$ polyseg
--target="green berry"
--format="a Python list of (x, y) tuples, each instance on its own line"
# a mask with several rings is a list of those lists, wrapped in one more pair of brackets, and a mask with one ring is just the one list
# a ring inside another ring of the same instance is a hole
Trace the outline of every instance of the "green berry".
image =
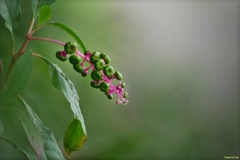
[(94, 70), (91, 74), (92, 79), (97, 81), (102, 79), (102, 75), (100, 71)]
[(125, 88), (126, 84), (123, 82), (122, 81), (121, 87), (124, 88)]
[(86, 77), (87, 75), (86, 71), (85, 73), (84, 71), (82, 74), (81, 72), (82, 77)]
[(125, 93), (124, 91), (123, 98), (127, 98), (128, 97), (128, 93), (126, 91)]
[(107, 93), (106, 94), (107, 98), (109, 99), (113, 99), (113, 95), (111, 95)]
[(109, 78), (113, 76), (114, 72), (114, 68), (112, 66), (108, 65), (104, 67), (103, 70), (104, 74)]
[(101, 82), (100, 86), (99, 86), (101, 91), (104, 92), (108, 92), (109, 88), (110, 90), (110, 85), (106, 82)]
[(102, 54), (104, 53), (100, 54), (100, 58), (104, 60), (105, 64), (109, 64), (111, 61), (110, 57), (106, 54)]
[(56, 51), (56, 56), (59, 60), (64, 61), (68, 60), (67, 59), (67, 55), (66, 52), (62, 51), (58, 51), (57, 53)]
[(99, 71), (103, 69), (105, 65), (105, 64), (104, 60), (100, 59), (96, 61), (95, 60), (94, 65), (95, 69)]
[(79, 64), (74, 64), (76, 65), (73, 65), (74, 70), (82, 74), (83, 72), (84, 74), (84, 70), (83, 67)]
[(98, 60), (100, 59), (100, 53), (98, 52), (93, 52), (91, 56), (90, 57), (90, 61), (93, 63)]
[(77, 44), (74, 42), (67, 42), (64, 47), (64, 49), (68, 54), (72, 54), (76, 52), (77, 48)]
[(94, 88), (99, 88), (99, 84), (93, 81), (91, 81), (90, 85)]
[(81, 57), (80, 57), (76, 55), (71, 55), (69, 58), (69, 62), (74, 65), (77, 64), (79, 64), (81, 60)]
[(116, 79), (118, 80), (122, 80), (122, 74), (118, 71), (116, 71), (115, 74)]

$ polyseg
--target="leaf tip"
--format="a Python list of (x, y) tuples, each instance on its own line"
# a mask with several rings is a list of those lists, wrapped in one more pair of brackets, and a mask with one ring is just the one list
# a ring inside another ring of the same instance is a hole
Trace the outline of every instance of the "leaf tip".
[(69, 159), (70, 157), (71, 159), (71, 155), (72, 151), (70, 149), (66, 148), (65, 147), (65, 151)]

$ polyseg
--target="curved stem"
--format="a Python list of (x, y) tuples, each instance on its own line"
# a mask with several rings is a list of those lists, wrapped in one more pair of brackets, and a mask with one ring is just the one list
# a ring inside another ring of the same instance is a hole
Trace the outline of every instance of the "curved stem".
[(36, 37), (29, 37), (30, 40), (39, 40), (51, 42), (64, 46), (65, 44), (65, 43), (57, 40), (48, 38)]
[[(54, 39), (39, 37), (32, 37), (32, 36), (28, 38), (31, 40), (37, 40), (46, 41), (58, 44), (64, 46), (65, 44), (65, 43)], [(85, 58), (85, 55), (78, 50), (76, 51), (78, 55), (84, 58)]]

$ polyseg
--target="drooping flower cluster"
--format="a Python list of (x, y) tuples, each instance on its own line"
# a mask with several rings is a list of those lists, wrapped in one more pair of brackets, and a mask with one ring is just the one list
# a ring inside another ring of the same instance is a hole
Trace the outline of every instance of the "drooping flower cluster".
[(74, 42), (67, 42), (64, 46), (64, 51), (60, 51), (56, 52), (56, 56), (59, 60), (64, 61), (68, 60), (69, 58), (69, 62), (73, 65), (74, 70), (81, 74), (85, 78), (91, 70), (91, 76), (92, 80), (90, 84), (93, 88), (98, 88), (103, 92), (104, 92), (108, 99), (112, 99), (113, 98), (113, 94), (116, 93), (118, 97), (118, 99), (116, 103), (120, 105), (121, 104), (126, 105), (128, 102), (127, 98), (128, 94), (127, 92), (124, 92), (125, 84), (124, 82), (120, 82), (119, 84), (115, 85), (111, 82), (114, 80), (118, 80), (116, 81), (122, 80), (122, 75), (119, 71), (115, 71), (113, 67), (110, 64), (111, 60), (109, 56), (106, 54), (97, 52), (93, 52), (87, 51), (83, 54), (78, 50), (77, 49), (77, 44)]

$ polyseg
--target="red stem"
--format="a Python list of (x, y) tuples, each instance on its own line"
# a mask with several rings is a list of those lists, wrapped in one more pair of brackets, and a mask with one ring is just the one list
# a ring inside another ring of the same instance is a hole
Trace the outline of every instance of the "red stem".
[(30, 40), (39, 40), (52, 42), (63, 46), (65, 45), (65, 43), (57, 40), (48, 38), (36, 37), (29, 37)]

